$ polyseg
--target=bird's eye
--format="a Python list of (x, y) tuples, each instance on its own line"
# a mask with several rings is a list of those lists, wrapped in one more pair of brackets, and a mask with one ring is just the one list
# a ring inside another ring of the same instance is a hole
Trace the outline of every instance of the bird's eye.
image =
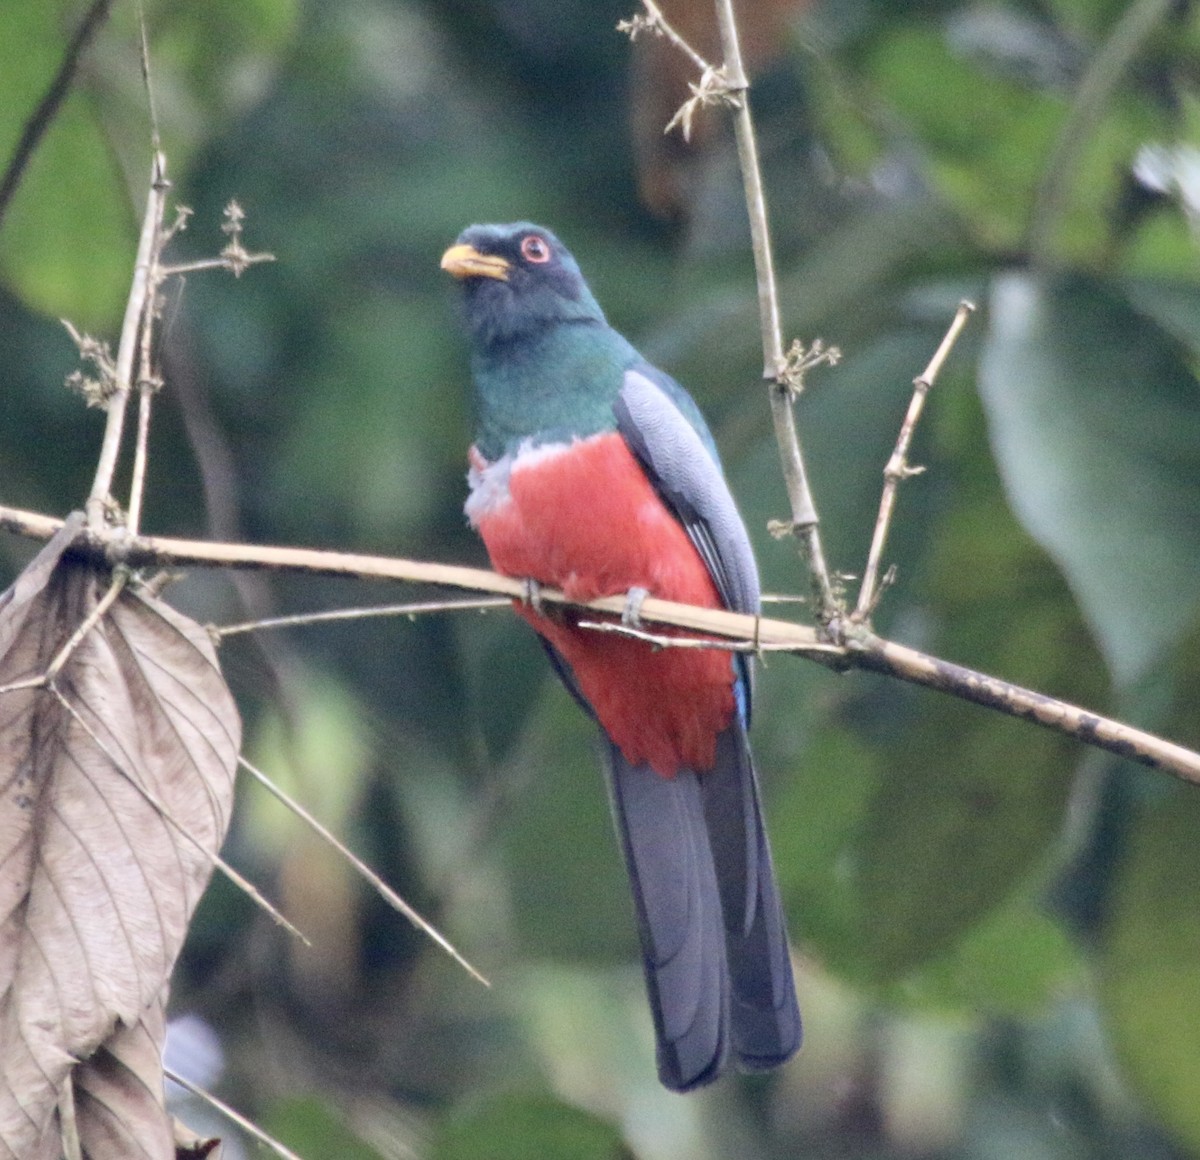
[(520, 251), (523, 258), (527, 261), (534, 264), (544, 264), (550, 261), (551, 255), (550, 247), (544, 238), (535, 234), (531, 234), (524, 237), (521, 242)]

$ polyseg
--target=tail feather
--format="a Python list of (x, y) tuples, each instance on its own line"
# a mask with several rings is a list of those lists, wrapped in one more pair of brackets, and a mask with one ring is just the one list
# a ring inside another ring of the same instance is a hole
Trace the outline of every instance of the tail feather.
[(776, 1066), (799, 1048), (801, 1028), (781, 907), (774, 879), (751, 756), (739, 719), (719, 737), (716, 767), (700, 775), (685, 769), (672, 778), (661, 777), (647, 767), (630, 765), (611, 742), (607, 747), (613, 811), (633, 889), (647, 985), (658, 1044), (659, 1077), (666, 1087), (683, 1092), (712, 1081), (723, 1071), (731, 1052), (742, 1067), (755, 1070)]
[(719, 737), (716, 767), (702, 776), (707, 827), (718, 881), (725, 885), (722, 894), (728, 966), (731, 982), (732, 1051), (743, 1068), (758, 1070), (774, 1067), (791, 1057), (800, 1046), (802, 1030), (781, 903), (778, 894), (751, 753), (741, 723), (737, 720)]
[(667, 780), (646, 766), (629, 764), (615, 747), (609, 744), (608, 764), (614, 817), (624, 853), (636, 907), (646, 980), (656, 1033), (659, 1077), (665, 1087), (683, 1092), (714, 1080), (724, 1068), (728, 1051), (730, 994), (719, 893), (705, 827), (703, 798), (699, 778), (687, 770)]

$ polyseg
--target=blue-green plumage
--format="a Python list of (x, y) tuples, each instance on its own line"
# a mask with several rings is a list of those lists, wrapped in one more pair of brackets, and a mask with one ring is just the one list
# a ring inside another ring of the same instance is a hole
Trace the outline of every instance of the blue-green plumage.
[[(499, 570), (557, 585), (584, 598), (642, 586), (663, 597), (757, 613), (758, 577), (749, 539), (723, 477), (711, 435), (690, 396), (609, 326), (570, 253), (548, 230), (524, 223), (469, 227), (444, 256), (442, 266), (462, 282), (478, 420), (467, 512)], [(527, 608), (522, 612), (543, 637), (567, 686), (597, 719), (605, 735), (613, 813), (633, 890), (663, 1084), (681, 1092), (715, 1080), (731, 1056), (746, 1069), (772, 1068), (800, 1046), (800, 1026), (786, 937), (748, 742), (750, 687), (748, 661), (715, 653), (668, 649), (656, 655), (638, 642), (598, 636), (559, 616), (552, 621)]]

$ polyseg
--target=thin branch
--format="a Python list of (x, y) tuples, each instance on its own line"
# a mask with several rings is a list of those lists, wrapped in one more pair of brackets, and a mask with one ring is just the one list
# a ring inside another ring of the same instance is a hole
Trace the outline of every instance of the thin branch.
[(63, 1160), (85, 1160), (79, 1137), (74, 1084), (75, 1076), (74, 1070), (63, 1086), (58, 1108), (60, 1123), (60, 1142), (63, 1152)]
[(628, 34), (631, 40), (635, 39), (640, 32), (647, 31), (665, 38), (688, 57), (702, 74), (713, 71), (713, 66), (696, 50), (687, 41), (668, 21), (654, 0), (640, 0), (648, 15), (644, 18), (636, 17), (618, 22), (617, 30)]
[(238, 275), (248, 266), (277, 260), (275, 255), (265, 252), (255, 253), (243, 252), (240, 258), (235, 261), (229, 256), (192, 260), (175, 264), (165, 264), (160, 268), (164, 278), (209, 270), (226, 270)]
[(435, 613), (466, 611), (479, 611), (508, 606), (511, 602), (506, 598), (497, 596), (475, 598), (420, 602), (364, 607), (355, 607), (267, 618), (221, 626), (207, 626), (210, 635), (219, 641), (229, 636), (265, 630), (304, 626), (327, 622), (365, 619), (375, 617), (414, 616)]
[(109, 15), (112, 0), (94, 0), (81, 21), (66, 50), (58, 71), (38, 105), (24, 126), (21, 136), (0, 182), (0, 219), (1, 223), (32, 157), (43, 137), (52, 124), (63, 102), (69, 93), (83, 54)]
[[(765, 651), (784, 651), (801, 655), (838, 669), (861, 668), (883, 673), (1031, 721), (1094, 746), (1200, 785), (1200, 755), (1153, 735), (1057, 699), (957, 665), (874, 635), (861, 626), (850, 625), (844, 647), (822, 640), (811, 626), (651, 598), (639, 605), (639, 618), (644, 622), (743, 643), (751, 642)], [(286, 570), (376, 580), (406, 581), (496, 594), (520, 601), (528, 596), (524, 582), (479, 569), (409, 560), (269, 546), (211, 543), (160, 537), (123, 537), (107, 532), (95, 534), (70, 550), (102, 559), (119, 559), (132, 567), (193, 565)], [(554, 589), (540, 588), (540, 601), (619, 620), (627, 607), (627, 595), (607, 597), (584, 603), (573, 601)], [(0, 527), (41, 539), (48, 539), (64, 521), (0, 506)]]
[(164, 1065), (163, 1073), (166, 1078), (208, 1104), (248, 1134), (286, 1160), (304, 1160), (285, 1145), (256, 1126), (253, 1122), (211, 1093)]
[(678, 127), (685, 141), (690, 140), (694, 116), (700, 108), (724, 104), (736, 109), (742, 102), (743, 89), (731, 84), (726, 68), (712, 64), (689, 43), (668, 21), (654, 0), (641, 0), (646, 15), (636, 15), (630, 19), (617, 22), (617, 30), (627, 34), (632, 42), (640, 33), (647, 32), (665, 39), (686, 56), (700, 73), (699, 82), (688, 82), (692, 96), (681, 105), (663, 128), (664, 135)]
[(268, 776), (243, 757), (239, 757), (239, 764), (294, 814), (307, 824), (317, 835), (345, 858), (388, 904), (428, 937), (484, 986), (490, 987), (490, 983), (450, 942), (442, 933), (413, 908), (375, 872), (359, 858), (305, 808), (273, 782)]
[(843, 608), (825, 558), (817, 512), (800, 446), (793, 411), (794, 396), (799, 389), (803, 369), (784, 351), (777, 286), (761, 172), (748, 97), (749, 86), (742, 60), (732, 0), (715, 0), (724, 60), (722, 66), (714, 67), (674, 30), (653, 0), (641, 0), (648, 15), (619, 23), (618, 28), (633, 37), (645, 30), (663, 36), (682, 51), (702, 73), (699, 83), (690, 85), (693, 94), (665, 127), (668, 131), (678, 123), (687, 138), (693, 114), (698, 106), (724, 102), (733, 109), (735, 133), (754, 254), (763, 356), (763, 377), (771, 382), (770, 399), (775, 434), (790, 506), (790, 520), (780, 526), (801, 541), (811, 576), (818, 624), (833, 633)]
[(840, 602), (826, 561), (819, 529), (819, 519), (807, 475), (793, 413), (794, 393), (783, 345), (778, 295), (765, 198), (753, 122), (748, 101), (748, 83), (743, 64), (732, 0), (716, 0), (716, 10), (724, 58), (724, 69), (730, 90), (742, 96), (733, 116), (755, 263), (763, 357), (763, 377), (771, 381), (770, 402), (775, 433), (791, 510), (791, 528), (801, 540), (811, 573), (818, 623), (829, 627), (841, 613)]
[[(797, 653), (797, 645), (785, 641), (761, 639), (762, 618), (758, 616), (755, 620), (755, 635), (744, 639), (724, 639), (707, 636), (685, 636), (654, 633), (624, 622), (579, 620), (575, 622), (579, 627), (602, 634), (619, 635), (644, 642), (657, 649), (713, 650), (756, 655), (771, 652)], [(814, 658), (822, 653), (832, 659), (841, 659), (845, 654), (844, 648), (836, 644), (818, 641), (802, 652)]]
[[(140, 526), (149, 451), (148, 440), (153, 399), (162, 381), (153, 372), (154, 323), (159, 314), (159, 291), (163, 278), (161, 266), (162, 251), (168, 240), (186, 221), (186, 215), (179, 215), (172, 229), (164, 229), (162, 225), (165, 209), (165, 199), (158, 205), (159, 225), (152, 244), (147, 279), (147, 290), (140, 327), (137, 357), (138, 418), (126, 524), (131, 533), (136, 534)], [(144, 15), (139, 3), (139, 19), (141, 26), (143, 75), (148, 96), (156, 151), (158, 147), (158, 130), (152, 97), (153, 93)], [(164, 194), (168, 185), (162, 172)]]
[(154, 83), (153, 83), (148, 31), (143, 0), (138, 0), (136, 5), (139, 31), (139, 53), (143, 82), (147, 103), (151, 133), (151, 144), (155, 153), (161, 152), (161, 140)]
[(150, 184), (131, 288), (124, 318), (116, 363), (115, 388), (106, 403), (107, 421), (95, 475), (87, 503), (88, 526), (94, 531), (103, 526), (122, 439), (125, 411), (132, 385), (132, 373), (148, 303), (156, 292), (152, 271), (160, 243), (167, 191), (166, 162), (162, 153), (155, 153)]
[(136, 534), (140, 524), (148, 459), (148, 439), (153, 398), (157, 391), (159, 384), (148, 378), (139, 377), (138, 396), (138, 418), (135, 445), (135, 449), (130, 488), (130, 499), (126, 520), (129, 530)]
[(755, 263), (763, 356), (763, 378), (775, 381), (784, 363), (784, 353), (777, 286), (766, 205), (754, 127), (747, 98), (749, 85), (742, 60), (738, 30), (731, 0), (716, 0), (716, 11), (724, 59), (724, 67), (731, 89), (744, 95), (734, 117), (734, 123)]
[(129, 579), (128, 570), (121, 569), (115, 572), (107, 590), (52, 659), (41, 676), (41, 683), (47, 687), (52, 686), (58, 674), (74, 653), (87, 635), (108, 611), (124, 589)]
[(925, 468), (909, 466), (907, 456), (915, 429), (922, 413), (926, 398), (949, 354), (975, 308), (973, 303), (964, 300), (959, 305), (952, 323), (924, 372), (913, 381), (914, 390), (892, 454), (884, 470), (884, 483), (879, 510), (858, 600), (852, 619), (860, 623), (868, 621), (876, 606), (880, 595), (879, 569), (894, 509), (899, 484), (905, 479), (922, 472)]
[(1101, 716), (1086, 709), (920, 652), (907, 646), (866, 633), (851, 642), (850, 647), (856, 666), (940, 691), (1043, 726), (1119, 756), (1174, 775), (1193, 784), (1200, 784), (1200, 754), (1124, 723)]

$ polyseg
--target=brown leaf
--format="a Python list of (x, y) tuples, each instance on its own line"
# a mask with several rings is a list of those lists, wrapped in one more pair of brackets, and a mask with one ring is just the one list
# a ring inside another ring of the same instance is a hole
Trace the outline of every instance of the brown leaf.
[(177, 1119), (174, 1121), (175, 1145), (175, 1160), (219, 1160), (222, 1151), (220, 1138), (210, 1137), (202, 1137)]
[(173, 1157), (172, 1128), (162, 1104), (162, 1013), (169, 976), (228, 824), (240, 736), (239, 717), (204, 631), (157, 599), (125, 588), (84, 637), (48, 687), (10, 689), (42, 673), (105, 595), (112, 576), (69, 555), (82, 523), (74, 516), (0, 599), (0, 691), (0, 742), (0, 1158), (59, 1157), (61, 1134), (77, 1131), (82, 1153), (94, 1160), (131, 1156)]
[(77, 1130), (85, 1155), (93, 1160), (100, 1157), (126, 1157), (130, 1160), (172, 1157), (176, 1152), (172, 1118), (165, 1114), (162, 1071), (162, 1047), (165, 1030), (165, 986), (135, 1027), (119, 1026), (89, 1058), (75, 1066), (72, 1080)]

